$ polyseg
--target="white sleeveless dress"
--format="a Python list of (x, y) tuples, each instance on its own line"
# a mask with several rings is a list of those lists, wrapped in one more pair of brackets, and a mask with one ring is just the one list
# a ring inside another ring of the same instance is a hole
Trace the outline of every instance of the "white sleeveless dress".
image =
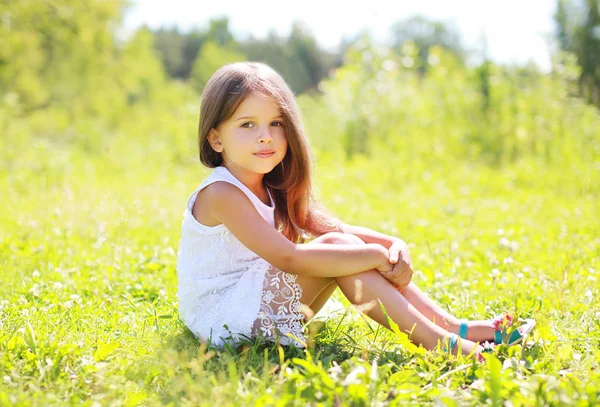
[(274, 227), (274, 202), (269, 190), (270, 206), (266, 205), (224, 166), (215, 167), (212, 172), (189, 197), (183, 216), (182, 229), (177, 262), (179, 315), (186, 326), (201, 340), (221, 348), (226, 341), (232, 344), (244, 337), (251, 338), (262, 335), (271, 340), (279, 339), (281, 344), (304, 347), (300, 342), (290, 337), (288, 333), (305, 342), (302, 327), (304, 315), (300, 312), (301, 286), (295, 282), (297, 275), (278, 270), (241, 243), (224, 224), (211, 227), (199, 223), (191, 213), (199, 190), (217, 181), (224, 181), (237, 186), (246, 194), (262, 217)]

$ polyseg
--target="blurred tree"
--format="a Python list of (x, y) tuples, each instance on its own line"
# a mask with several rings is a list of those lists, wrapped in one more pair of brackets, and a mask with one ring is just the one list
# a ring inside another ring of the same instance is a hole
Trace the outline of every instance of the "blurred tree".
[(132, 104), (141, 100), (152, 100), (156, 91), (164, 84), (165, 78), (164, 68), (159, 59), (154, 53), (153, 44), (153, 34), (146, 26), (137, 31), (133, 37), (124, 45), (121, 51), (121, 56), (116, 67), (117, 72), (115, 76), (120, 88), (126, 92), (128, 104)]
[(83, 93), (93, 91), (98, 85), (97, 81), (110, 67), (118, 56), (115, 52), (115, 48), (113, 32), (121, 18), (122, 7), (121, 2), (113, 1), (100, 2), (75, 0), (56, 0), (51, 2), (29, 0), (0, 2), (0, 13), (3, 17), (3, 24), (0, 24), (0, 36), (2, 43), (0, 50), (0, 94), (10, 92), (16, 95), (24, 110), (42, 109), (52, 103), (63, 104), (70, 104), (83, 97)]
[(183, 46), (182, 52), (183, 62), (181, 73), (181, 79), (187, 79), (190, 77), (193, 65), (196, 58), (200, 49), (204, 43), (209, 38), (207, 33), (199, 31), (192, 31), (184, 37)]
[(0, 29), (0, 96), (0, 104), (8, 101), (14, 111), (26, 115), (50, 109), (61, 112), (62, 124), (75, 123), (80, 118), (86, 116), (102, 117), (108, 124), (114, 124), (123, 117), (125, 108), (131, 105), (160, 99), (159, 93), (165, 88), (164, 68), (155, 54), (152, 46), (153, 36), (145, 26), (137, 30), (129, 40), (117, 40), (116, 31), (121, 23), (125, 4), (121, 1), (67, 0), (42, 1), (24, 0), (17, 2), (0, 2), (0, 15), (3, 19)]
[[(229, 50), (236, 54), (245, 54), (245, 59), (267, 63), (284, 77), (294, 92), (299, 93), (316, 88), (318, 84), (328, 73), (331, 68), (336, 65), (336, 54), (321, 50), (314, 38), (300, 22), (294, 22), (289, 37), (280, 37), (274, 32), (270, 32), (266, 39), (257, 39), (251, 36), (246, 40), (238, 43), (230, 31), (228, 17), (210, 21), (208, 29), (201, 31), (195, 30), (189, 33), (181, 33), (175, 28), (168, 29), (164, 28), (154, 32), (155, 40), (154, 44), (159, 53), (167, 71), (171, 77), (187, 80), (194, 76), (193, 82), (199, 90), (207, 78), (199, 79), (205, 74), (200, 72), (203, 68), (192, 72), (200, 50), (208, 40), (216, 45), (221, 51)], [(210, 45), (209, 50), (214, 51), (214, 47)], [(211, 66), (208, 70), (215, 68)]]
[(405, 41), (412, 41), (417, 47), (419, 51), (419, 59), (417, 66), (420, 73), (424, 74), (427, 68), (427, 60), (430, 48), (435, 45), (441, 46), (454, 53), (463, 62), (465, 58), (465, 54), (457, 28), (450, 24), (430, 20), (421, 16), (415, 16), (392, 24), (391, 28), (393, 39), (392, 45), (395, 49), (399, 49)]
[(239, 52), (239, 47), (230, 30), (228, 17), (223, 18), (213, 19), (209, 21), (209, 27), (204, 30), (195, 29), (187, 33), (183, 33), (175, 26), (168, 28), (164, 27), (154, 31), (154, 46), (158, 52), (168, 74), (173, 78), (188, 80), (191, 76), (194, 63), (203, 44), (207, 41), (212, 41), (220, 47), (229, 48), (233, 48)]
[(229, 21), (228, 17), (224, 17), (217, 19), (212, 19), (209, 24), (208, 35), (207, 33), (209, 39), (215, 42), (222, 47), (227, 47), (235, 44), (234, 38), (229, 28)]
[(184, 73), (185, 71), (185, 59), (183, 53), (188, 35), (181, 34), (177, 26), (173, 26), (172, 28), (161, 28), (153, 33), (154, 39), (154, 46), (167, 72), (171, 77), (176, 78), (185, 79)]
[(320, 50), (314, 38), (303, 24), (297, 21), (293, 23), (291, 32), (288, 40), (288, 44), (292, 58), (303, 66), (308, 75), (309, 83), (305, 86), (303, 90), (316, 85), (320, 82), (323, 77), (327, 75), (328, 67), (333, 62), (331, 57), (326, 53)]
[(242, 61), (246, 60), (246, 56), (242, 53), (233, 49), (221, 46), (213, 41), (206, 41), (203, 45), (193, 65), (192, 72), (190, 78), (191, 83), (197, 91), (201, 92), (204, 87), (214, 72), (224, 65), (230, 63)]
[(242, 46), (247, 55), (249, 60), (266, 63), (279, 73), (286, 81), (290, 87), (295, 93), (299, 93), (311, 85), (310, 77), (302, 61), (298, 59), (292, 52), (291, 48), (287, 44), (286, 39), (280, 37), (274, 32), (269, 32), (265, 40), (256, 39), (252, 37), (242, 43)]
[(590, 103), (600, 107), (600, 0), (582, 0), (578, 1), (566, 0), (557, 0), (557, 10), (555, 14), (556, 34), (559, 46), (562, 50), (574, 53), (577, 57), (578, 63), (581, 69), (578, 81), (580, 95)]

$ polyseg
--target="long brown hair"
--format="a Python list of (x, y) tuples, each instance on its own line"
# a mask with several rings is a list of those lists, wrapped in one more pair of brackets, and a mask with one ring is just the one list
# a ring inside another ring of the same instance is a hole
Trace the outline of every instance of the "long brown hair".
[(312, 167), (314, 160), (300, 117), (300, 113), (293, 92), (279, 74), (266, 64), (258, 62), (238, 62), (223, 66), (212, 75), (202, 93), (200, 111), (198, 137), (200, 163), (211, 169), (223, 164), (221, 153), (215, 151), (207, 140), (210, 130), (231, 117), (237, 108), (249, 94), (265, 95), (270, 97), (278, 104), (284, 120), (284, 126), (288, 147), (285, 157), (272, 171), (264, 175), (263, 182), (270, 189), (276, 206), (274, 215), (276, 228), (292, 242), (300, 243), (328, 232), (340, 231), (340, 221), (329, 213), (312, 195)]

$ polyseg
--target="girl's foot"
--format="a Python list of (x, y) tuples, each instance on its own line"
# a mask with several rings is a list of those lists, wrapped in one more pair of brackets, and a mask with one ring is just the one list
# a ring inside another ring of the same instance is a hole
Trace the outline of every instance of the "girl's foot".
[(525, 335), (529, 333), (535, 325), (535, 321), (531, 319), (524, 320), (525, 323), (517, 328), (517, 332), (513, 332), (510, 337), (502, 338), (502, 331), (503, 326), (506, 328), (513, 326), (513, 317), (507, 313), (503, 315), (498, 315), (492, 320), (474, 321), (469, 321), (463, 320), (459, 322), (459, 325), (455, 332), (464, 338), (474, 342), (478, 342), (482, 343), (486, 341), (493, 341), (497, 344), (502, 343), (506, 343), (512, 345), (519, 343)]
[[(460, 340), (458, 335), (452, 333), (446, 340), (446, 344), (443, 348), (443, 351), (456, 355), (460, 349), (462, 354), (466, 355), (470, 354), (480, 362), (485, 363), (484, 353), (493, 352), (496, 345), (491, 342), (486, 342), (482, 344), (474, 343), (468, 340)], [(474, 353), (470, 353), (474, 350)]]

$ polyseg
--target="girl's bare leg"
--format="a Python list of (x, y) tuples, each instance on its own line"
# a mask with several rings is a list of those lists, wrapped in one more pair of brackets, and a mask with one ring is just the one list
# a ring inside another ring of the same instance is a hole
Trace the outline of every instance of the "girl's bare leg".
[[(408, 333), (414, 343), (423, 345), (427, 349), (436, 348), (438, 341), (445, 342), (449, 336), (449, 332), (434, 323), (424, 315), (387, 281), (378, 271), (374, 269), (350, 276), (336, 277), (335, 281), (349, 301), (356, 305), (367, 305), (361, 310), (374, 320), (389, 329), (390, 328), (377, 299), (381, 300), (389, 316), (399, 327), (402, 331)], [(303, 304), (313, 304), (326, 287), (332, 292), (331, 284), (316, 277), (299, 276), (297, 280), (303, 287)], [(320, 237), (320, 242), (335, 244), (357, 244), (356, 236), (337, 233), (330, 233)], [(481, 352), (482, 347), (468, 340), (460, 340), (462, 354), (467, 354), (476, 347), (476, 354)], [(451, 350), (455, 355), (458, 351), (458, 345)], [(322, 295), (320, 301), (325, 302)], [(304, 283), (308, 283), (306, 289)]]
[[(432, 349), (436, 347), (438, 342), (445, 343), (450, 333), (430, 320), (422, 314), (375, 269), (349, 276), (336, 277), (336, 281), (345, 296), (355, 305), (365, 305), (363, 312), (380, 324), (389, 329), (389, 325), (377, 300), (379, 299), (385, 308), (390, 318), (398, 325), (401, 330), (409, 335), (412, 342), (420, 344), (427, 349)], [(482, 347), (471, 341), (465, 339), (460, 341), (462, 353), (466, 355), (476, 348), (476, 353), (481, 353)], [(455, 355), (458, 351), (458, 345), (451, 350)]]
[[(298, 275), (296, 281), (302, 288), (302, 297), (300, 301), (302, 305), (302, 312), (305, 316), (305, 322), (308, 322), (322, 307), (337, 287), (337, 285), (334, 278), (310, 276), (302, 276)], [(307, 244), (316, 243), (332, 243), (331, 234), (325, 234), (316, 238)]]
[[(428, 296), (415, 284), (412, 281), (407, 287), (400, 291), (400, 292), (410, 303), (429, 319), (439, 326), (450, 332), (458, 334), (460, 326), (460, 320), (442, 308)], [(485, 321), (468, 321), (467, 339), (477, 342), (482, 342), (494, 339), (494, 331), (489, 320)]]
[[(453, 315), (442, 308), (418, 287), (415, 283), (412, 282), (406, 287), (399, 292), (422, 314), (437, 325), (452, 333), (458, 334), (461, 321)], [(489, 320), (477, 320), (473, 321), (467, 321), (467, 339), (476, 342), (492, 341), (494, 338), (494, 330)], [(356, 243), (364, 243), (361, 239), (354, 235), (350, 235)], [(520, 331), (525, 328), (518, 328)]]

